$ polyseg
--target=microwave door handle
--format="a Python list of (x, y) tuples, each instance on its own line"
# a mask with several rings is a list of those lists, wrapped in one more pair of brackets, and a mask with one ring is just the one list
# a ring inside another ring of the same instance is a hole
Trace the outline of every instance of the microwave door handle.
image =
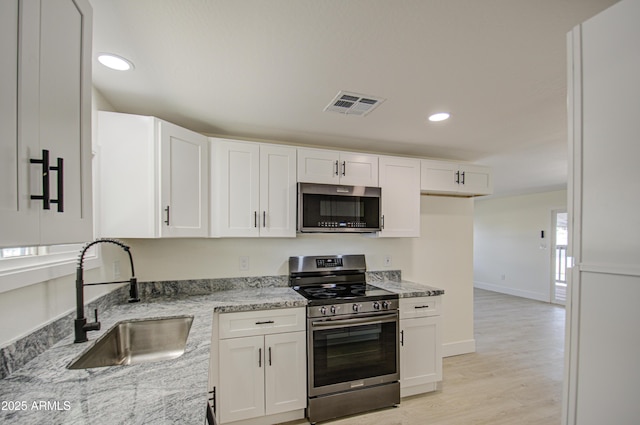
[(362, 318), (346, 319), (342, 319), (330, 321), (324, 321), (312, 322), (312, 327), (317, 328), (341, 328), (348, 327), (354, 325), (360, 325), (379, 324), (393, 322), (397, 321), (397, 313), (387, 315)]

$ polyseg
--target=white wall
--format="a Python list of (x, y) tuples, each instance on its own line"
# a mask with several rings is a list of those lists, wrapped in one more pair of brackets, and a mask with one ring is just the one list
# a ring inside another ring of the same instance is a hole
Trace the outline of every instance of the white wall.
[[(551, 301), (551, 257), (552, 209), (567, 209), (567, 190), (556, 191), (516, 196), (484, 199), (478, 198), (475, 202), (474, 229), (474, 268), (473, 272), (474, 286), (498, 292), (545, 301)], [(541, 239), (540, 234), (543, 229), (546, 237)]]

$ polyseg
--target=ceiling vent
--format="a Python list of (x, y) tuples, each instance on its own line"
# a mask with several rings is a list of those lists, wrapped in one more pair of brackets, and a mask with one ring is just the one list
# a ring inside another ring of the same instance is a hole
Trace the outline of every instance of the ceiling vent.
[(332, 101), (325, 107), (324, 111), (336, 112), (351, 115), (363, 116), (369, 113), (385, 100), (385, 99), (348, 92), (340, 91)]

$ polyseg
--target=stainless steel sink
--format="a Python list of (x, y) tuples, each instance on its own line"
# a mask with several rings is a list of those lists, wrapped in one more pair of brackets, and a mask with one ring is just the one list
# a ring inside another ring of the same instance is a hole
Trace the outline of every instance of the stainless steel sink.
[(66, 368), (73, 369), (80, 369), (121, 365), (126, 365), (172, 359), (179, 357), (184, 353), (187, 339), (193, 320), (193, 316), (174, 316), (165, 318), (151, 319), (136, 319), (119, 322), (97, 340), (95, 344), (84, 352), (80, 357), (69, 364)]

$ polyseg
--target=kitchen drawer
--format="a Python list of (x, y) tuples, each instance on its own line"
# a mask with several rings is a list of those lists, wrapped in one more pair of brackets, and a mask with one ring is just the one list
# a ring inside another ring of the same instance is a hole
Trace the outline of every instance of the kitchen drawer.
[(288, 332), (303, 331), (306, 329), (305, 315), (305, 308), (290, 308), (286, 309), (280, 309), (227, 313), (223, 313), (219, 314), (219, 338), (221, 339)]
[(440, 315), (440, 310), (441, 296), (433, 296), (431, 297), (405, 298), (401, 298), (399, 303), (400, 319), (416, 318)]

